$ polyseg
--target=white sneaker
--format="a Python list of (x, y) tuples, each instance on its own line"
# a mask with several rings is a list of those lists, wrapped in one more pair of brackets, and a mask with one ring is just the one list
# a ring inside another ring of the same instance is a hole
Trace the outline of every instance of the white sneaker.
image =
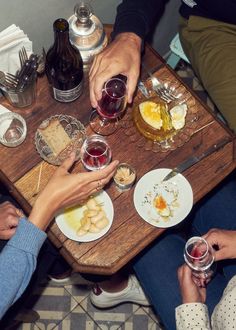
[(82, 277), (79, 273), (73, 273), (69, 276), (61, 279), (54, 278), (53, 276), (49, 276), (50, 280), (49, 284), (50, 283), (54, 285), (60, 286), (69, 285), (90, 285), (94, 283), (95, 282), (91, 282)]
[(150, 304), (137, 279), (134, 275), (130, 275), (128, 280), (128, 284), (126, 288), (122, 291), (113, 293), (107, 292), (102, 289), (96, 284), (93, 288), (90, 294), (90, 299), (93, 305), (94, 305), (99, 308), (105, 308), (112, 307), (119, 304), (127, 302), (130, 302), (145, 306), (150, 306)]

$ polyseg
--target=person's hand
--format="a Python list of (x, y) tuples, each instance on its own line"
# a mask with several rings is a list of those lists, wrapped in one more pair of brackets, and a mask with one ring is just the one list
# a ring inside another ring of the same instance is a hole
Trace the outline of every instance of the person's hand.
[(11, 238), (15, 233), (20, 217), (23, 215), (22, 212), (11, 203), (7, 201), (0, 204), (0, 239), (7, 240)]
[(75, 155), (73, 152), (55, 172), (42, 192), (41, 192), (36, 201), (29, 217), (30, 221), (43, 230), (45, 230), (53, 217), (58, 210), (65, 207), (81, 204), (91, 195), (102, 189), (107, 184), (114, 174), (119, 161), (114, 161), (104, 169), (92, 172), (73, 173), (69, 173), (69, 170), (73, 164), (75, 159)]
[(209, 245), (213, 247), (213, 249), (215, 245), (217, 248), (214, 253), (215, 259), (217, 261), (227, 259), (232, 259), (236, 258), (236, 231), (232, 230), (211, 229), (208, 233), (203, 236), (205, 238)]
[(90, 89), (90, 98), (91, 104), (95, 109), (97, 106), (97, 102), (101, 99), (102, 93), (102, 89), (105, 82), (112, 77), (121, 74), (127, 77), (127, 83), (128, 103), (131, 103), (132, 101), (133, 94), (135, 90), (139, 76), (141, 56), (141, 38), (135, 34), (130, 32), (126, 32), (117, 35), (115, 39), (103, 51), (95, 57), (89, 73)]
[(183, 303), (191, 303), (196, 302), (205, 303), (206, 297), (206, 288), (198, 285), (195, 281), (194, 277), (192, 274), (192, 270), (185, 264), (178, 269), (178, 277)]

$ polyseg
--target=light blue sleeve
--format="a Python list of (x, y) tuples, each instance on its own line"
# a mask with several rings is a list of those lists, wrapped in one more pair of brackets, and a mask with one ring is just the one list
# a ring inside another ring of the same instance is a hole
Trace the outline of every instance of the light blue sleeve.
[(47, 237), (46, 233), (42, 231), (25, 218), (22, 218), (19, 222), (15, 235), (9, 240), (0, 254), (0, 319), (11, 305), (20, 297), (26, 288), (36, 267), (38, 254), (42, 245)]

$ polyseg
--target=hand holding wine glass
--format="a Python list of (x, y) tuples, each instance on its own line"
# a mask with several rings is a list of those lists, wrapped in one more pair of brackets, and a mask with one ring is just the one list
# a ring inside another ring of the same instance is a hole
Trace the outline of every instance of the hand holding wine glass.
[(198, 286), (195, 282), (192, 275), (192, 271), (188, 265), (187, 264), (183, 264), (182, 266), (178, 268), (178, 278), (183, 304), (200, 302), (201, 303), (205, 303), (206, 299), (206, 288), (203, 286)]
[(215, 252), (215, 259), (216, 261), (228, 259), (235, 259), (236, 257), (236, 230), (229, 230), (217, 229), (216, 228), (209, 230), (208, 233), (203, 236), (210, 246), (215, 246), (218, 248)]
[(101, 136), (97, 135), (92, 135), (85, 139), (85, 140), (81, 148), (81, 160), (84, 166), (87, 170), (94, 171), (105, 168), (109, 163), (110, 163), (112, 154), (111, 153), (111, 149), (105, 138)]
[[(94, 132), (103, 135), (109, 135), (113, 133), (117, 129), (118, 125), (118, 118), (124, 111), (126, 107), (127, 101), (127, 90), (125, 81), (122, 77), (118, 76), (110, 79), (106, 82), (102, 91), (102, 98), (98, 101), (98, 105), (95, 111), (93, 111), (90, 117), (90, 126)], [(96, 117), (98, 113), (99, 117)]]
[(196, 279), (196, 283), (204, 287), (213, 275), (215, 271), (216, 264), (214, 262), (214, 250), (207, 242), (203, 237), (198, 237), (196, 236), (189, 239), (186, 243), (184, 253), (184, 258), (186, 263), (192, 270), (192, 274)]

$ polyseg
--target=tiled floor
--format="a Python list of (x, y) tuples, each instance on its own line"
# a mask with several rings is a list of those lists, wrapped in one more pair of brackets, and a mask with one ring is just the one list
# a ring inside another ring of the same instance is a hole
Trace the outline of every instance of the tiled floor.
[(137, 305), (128, 303), (112, 308), (104, 310), (99, 310), (92, 305), (88, 297), (91, 288), (84, 286), (71, 286), (57, 287), (50, 283), (36, 290), (33, 294), (39, 297), (33, 308), (40, 314), (40, 319), (33, 324), (25, 323), (15, 328), (18, 330), (73, 330), (93, 330), (97, 329), (108, 330), (114, 330), (118, 329), (123, 330), (145, 330), (159, 330), (163, 329), (160, 324), (157, 318), (154, 314), (151, 308), (143, 308)]
[[(145, 308), (129, 303), (105, 310), (100, 310), (92, 306), (88, 298), (89, 288), (85, 287), (73, 286), (58, 287), (48, 284), (40, 288), (33, 294), (39, 297), (33, 309), (39, 313), (40, 318), (37, 322), (30, 324), (22, 324), (14, 329), (20, 330), (91, 330), (100, 329), (103, 330), (161, 330), (163, 329), (151, 308)], [(214, 106), (205, 93), (189, 66), (184, 65), (178, 70), (178, 74), (182, 77), (185, 82), (193, 88), (203, 101), (207, 103), (211, 109), (215, 110)]]

